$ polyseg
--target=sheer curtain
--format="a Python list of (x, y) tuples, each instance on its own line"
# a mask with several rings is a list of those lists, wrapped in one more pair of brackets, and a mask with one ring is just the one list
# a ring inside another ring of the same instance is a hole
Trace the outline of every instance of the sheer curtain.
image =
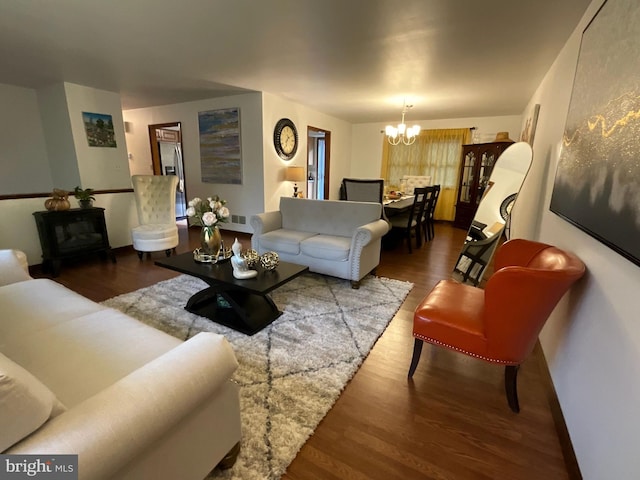
[(471, 142), (471, 129), (467, 128), (455, 129), (424, 130), (420, 133), (414, 144), (409, 146), (401, 144), (394, 146), (389, 144), (385, 136), (383, 140), (383, 152), (381, 176), (389, 187), (398, 188), (403, 175), (429, 175), (433, 184), (441, 184), (441, 191), (434, 217), (441, 220), (454, 220), (456, 194), (461, 157), (461, 146)]

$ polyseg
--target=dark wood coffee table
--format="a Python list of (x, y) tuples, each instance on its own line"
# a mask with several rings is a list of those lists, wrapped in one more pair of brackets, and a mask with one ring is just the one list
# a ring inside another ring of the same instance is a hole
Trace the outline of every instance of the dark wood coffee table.
[(157, 265), (202, 279), (209, 287), (193, 295), (187, 302), (185, 309), (246, 334), (253, 335), (271, 323), (282, 314), (273, 301), (267, 294), (289, 281), (308, 271), (308, 267), (281, 261), (275, 271), (266, 271), (259, 266), (255, 269), (259, 272), (256, 278), (240, 280), (233, 277), (231, 262), (227, 260), (216, 264), (199, 263), (194, 260), (191, 252), (156, 261)]

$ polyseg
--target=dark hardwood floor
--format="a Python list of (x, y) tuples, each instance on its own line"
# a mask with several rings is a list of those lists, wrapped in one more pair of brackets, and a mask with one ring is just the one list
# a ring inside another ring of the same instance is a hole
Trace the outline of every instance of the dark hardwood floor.
[[(406, 379), (413, 346), (412, 321), (414, 308), (437, 281), (449, 276), (465, 237), (465, 232), (446, 223), (437, 223), (435, 239), (409, 254), (404, 243), (391, 250), (383, 250), (378, 275), (413, 282), (415, 286), (363, 364), (334, 406), (302, 449), (284, 476), (284, 480), (337, 479), (440, 479), (444, 480), (487, 479), (531, 480), (576, 478), (565, 464), (563, 452), (548, 400), (549, 394), (548, 374), (541, 366), (541, 353), (539, 348), (520, 370), (518, 381), (521, 412), (517, 415), (508, 408), (504, 392), (503, 368), (440, 348), (425, 345), (420, 363), (412, 380)], [(153, 265), (153, 260), (164, 255), (161, 251), (140, 261), (131, 248), (117, 249), (117, 263), (90, 258), (63, 264), (58, 282), (98, 302), (172, 277), (177, 273)], [(198, 231), (181, 227), (179, 253), (192, 250), (197, 244)], [(226, 232), (222, 236), (229, 246), (236, 235), (248, 249), (249, 235)], [(44, 276), (36, 266), (31, 274)]]

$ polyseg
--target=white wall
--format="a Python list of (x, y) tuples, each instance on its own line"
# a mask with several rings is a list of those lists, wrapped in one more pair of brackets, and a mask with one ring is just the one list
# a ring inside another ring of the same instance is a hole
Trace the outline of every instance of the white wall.
[[(20, 249), (26, 253), (30, 265), (42, 263), (42, 251), (36, 226), (32, 213), (45, 210), (44, 205), (45, 198), (22, 199), (4, 200), (0, 202), (0, 216), (6, 224), (13, 227), (0, 229), (0, 249)], [(133, 225), (137, 225), (137, 215), (130, 205), (135, 205), (132, 193), (120, 193), (118, 194), (104, 194), (96, 196), (95, 206), (105, 208), (105, 218), (110, 245), (115, 248), (132, 244), (130, 230)], [(76, 199), (69, 198), (73, 208), (77, 208)]]
[[(64, 83), (69, 118), (77, 160), (77, 167), (80, 173), (80, 181), (83, 188), (105, 189), (126, 188), (131, 187), (121, 103), (119, 94), (69, 83)], [(89, 146), (82, 116), (82, 112), (107, 114), (112, 116), (116, 143), (116, 148)], [(62, 186), (72, 190), (76, 184)]]
[[(353, 125), (352, 132), (351, 168), (347, 176), (366, 178), (380, 178), (383, 138), (384, 136), (382, 132), (387, 124), (397, 124), (400, 120), (397, 118), (385, 123), (370, 123)], [(433, 120), (415, 120), (411, 119), (407, 121), (409, 125), (418, 124), (424, 129), (465, 128), (476, 127), (475, 135), (483, 142), (493, 141), (497, 132), (508, 131), (511, 139), (518, 140), (520, 135), (522, 119), (520, 115), (513, 116), (483, 117)]]
[(52, 182), (37, 97), (35, 90), (0, 84), (0, 133), (0, 166), (2, 166), (2, 175), (0, 175), (0, 194), (34, 193), (47, 191), (51, 189)]
[[(148, 125), (175, 122), (181, 122), (186, 191), (188, 200), (197, 196), (202, 198), (217, 195), (225, 199), (232, 214), (246, 217), (246, 224), (225, 223), (222, 228), (230, 230), (251, 233), (249, 218), (252, 214), (264, 211), (263, 149), (262, 132), (262, 95), (258, 93), (247, 94), (148, 108), (123, 111), (123, 116), (128, 125), (126, 136), (127, 147), (131, 158), (129, 162), (132, 174), (152, 174)], [(240, 108), (242, 167), (242, 185), (202, 183), (201, 179), (199, 134), (198, 125), (198, 112), (234, 107)]]
[(640, 471), (640, 456), (636, 450), (640, 421), (638, 407), (640, 399), (640, 324), (638, 320), (640, 281), (640, 268), (549, 211), (550, 199), (573, 82), (582, 32), (603, 1), (594, 0), (532, 99), (530, 104), (541, 103), (540, 116), (534, 144), (534, 166), (529, 180), (539, 181), (540, 187), (523, 189), (519, 200), (521, 204), (518, 219), (514, 218), (513, 231), (532, 232), (522, 226), (528, 222), (536, 224), (535, 235), (542, 241), (576, 253), (585, 262), (588, 271), (586, 276), (560, 304), (542, 332), (541, 341), (584, 480), (637, 479)]
[[(350, 124), (344, 121), (317, 111), (300, 104), (294, 103), (271, 94), (263, 93), (263, 130), (265, 202), (266, 210), (278, 210), (280, 196), (292, 196), (293, 185), (285, 180), (286, 166), (303, 166), (306, 172), (307, 164), (307, 127), (314, 127), (331, 132), (330, 159), (330, 199), (337, 199), (342, 178), (350, 176), (350, 162), (352, 137)], [(273, 143), (273, 132), (276, 122), (282, 118), (290, 118), (298, 129), (299, 145), (295, 157), (288, 161), (283, 160), (277, 155)], [(307, 198), (307, 186), (305, 181), (298, 183), (299, 190), (302, 190)]]
[[(4, 147), (9, 154), (0, 153), (0, 166), (6, 171), (15, 173), (15, 186), (0, 189), (1, 194), (35, 193), (50, 192), (54, 187), (71, 190), (78, 184), (96, 189), (131, 188), (119, 95), (73, 84), (56, 84), (37, 91), (0, 85), (0, 99), (10, 106), (0, 111), (0, 125), (7, 124), (12, 135), (4, 139)], [(10, 228), (0, 229), (0, 248), (17, 248), (26, 252), (30, 264), (40, 264), (42, 255), (33, 212), (44, 210), (44, 198), (6, 200), (0, 201), (0, 216)], [(130, 228), (138, 223), (132, 193), (97, 195), (95, 205), (104, 208), (110, 244), (115, 248), (131, 244)], [(118, 148), (88, 147), (81, 111), (112, 114)], [(22, 159), (19, 150), (29, 154), (29, 158)], [(77, 201), (71, 196), (72, 207), (77, 207)], [(7, 175), (14, 182), (14, 176)]]
[[(340, 180), (349, 174), (349, 158), (351, 150), (351, 124), (301, 105), (267, 93), (252, 93), (248, 94), (156, 107), (123, 111), (123, 116), (128, 127), (126, 135), (131, 174), (151, 174), (152, 168), (147, 125), (174, 122), (181, 122), (187, 197), (219, 195), (227, 201), (232, 214), (246, 217), (246, 224), (227, 223), (222, 227), (229, 230), (252, 233), (249, 223), (250, 215), (278, 208), (280, 196), (291, 196), (292, 185), (284, 180), (285, 167), (289, 165), (306, 166), (307, 125), (331, 131), (331, 197), (337, 198)], [(232, 107), (240, 107), (242, 157), (243, 161), (243, 185), (206, 184), (201, 182), (198, 125), (198, 112)], [(299, 138), (298, 151), (292, 160), (284, 161), (276, 153), (273, 144), (273, 130), (277, 121), (282, 117), (290, 118), (297, 126)], [(300, 182), (299, 187), (305, 191), (305, 182)]]
[(46, 141), (48, 161), (53, 187), (63, 189), (69, 189), (81, 183), (77, 159), (66, 96), (65, 88), (62, 82), (39, 89), (37, 92), (41, 118), (43, 127), (44, 137)]

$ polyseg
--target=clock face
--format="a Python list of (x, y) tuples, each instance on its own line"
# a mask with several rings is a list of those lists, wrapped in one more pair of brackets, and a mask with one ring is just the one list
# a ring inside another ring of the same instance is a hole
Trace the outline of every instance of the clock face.
[(292, 152), (295, 146), (295, 138), (293, 130), (289, 126), (285, 126), (282, 130), (281, 134), (280, 141), (281, 146), (284, 153), (289, 154)]
[(298, 144), (298, 140), (296, 127), (290, 119), (283, 118), (277, 122), (274, 131), (274, 147), (281, 158), (288, 160), (292, 158), (296, 152)]

